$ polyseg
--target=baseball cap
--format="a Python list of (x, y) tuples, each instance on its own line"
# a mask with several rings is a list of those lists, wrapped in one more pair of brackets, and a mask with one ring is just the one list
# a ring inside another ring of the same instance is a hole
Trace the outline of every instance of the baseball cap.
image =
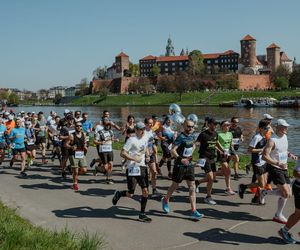
[(8, 116), (10, 113), (6, 111), (4, 114), (4, 115)]
[(65, 109), (64, 112), (64, 114), (66, 114), (70, 113), (70, 110), (69, 109)]
[(142, 122), (137, 122), (135, 126), (136, 129), (145, 129), (145, 124)]
[(31, 122), (29, 121), (25, 121), (25, 125), (31, 125)]
[(8, 119), (11, 120), (13, 120), (13, 115), (8, 115)]
[(283, 119), (278, 119), (277, 122), (277, 126), (282, 126), (289, 127), (290, 125)]
[(274, 118), (272, 116), (268, 114), (264, 114), (263, 116), (265, 119), (272, 120)]
[(159, 117), (155, 114), (154, 114), (150, 117), (153, 119), (157, 120), (158, 118)]
[(208, 124), (215, 124), (216, 125), (220, 123), (218, 122), (213, 118), (208, 118), (207, 121)]

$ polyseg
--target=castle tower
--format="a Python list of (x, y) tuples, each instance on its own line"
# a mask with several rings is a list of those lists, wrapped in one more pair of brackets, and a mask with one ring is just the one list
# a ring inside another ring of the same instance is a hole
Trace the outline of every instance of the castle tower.
[(165, 56), (175, 56), (174, 50), (174, 46), (173, 48), (171, 37), (170, 39), (170, 36), (167, 42), (166, 51)]
[(243, 66), (246, 67), (255, 67), (256, 63), (256, 39), (249, 35), (246, 35), (241, 41), (240, 39), (241, 49), (241, 64), (245, 65)]
[(280, 47), (274, 43), (273, 43), (268, 47), (267, 48), (267, 62), (268, 68), (269, 68), (274, 72), (280, 64)]
[(116, 73), (118, 73), (120, 77), (122, 77), (124, 76), (124, 72), (125, 70), (129, 70), (129, 56), (122, 52), (115, 57)]

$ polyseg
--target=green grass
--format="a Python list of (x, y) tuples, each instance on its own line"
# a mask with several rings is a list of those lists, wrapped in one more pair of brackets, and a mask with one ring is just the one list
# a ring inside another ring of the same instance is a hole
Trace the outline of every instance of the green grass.
[(47, 230), (32, 225), (27, 221), (16, 215), (15, 211), (7, 207), (0, 203), (0, 250), (15, 250), (19, 249), (26, 250), (54, 250), (58, 249), (63, 250), (89, 250), (104, 249), (106, 246), (104, 239), (97, 234), (90, 235), (86, 232), (79, 234), (72, 233), (66, 228), (60, 232)]
[(181, 105), (197, 105), (201, 104), (210, 105), (217, 105), (223, 102), (234, 101), (238, 101), (242, 97), (272, 97), (278, 99), (284, 96), (294, 96), (300, 93), (294, 90), (290, 90), (286, 91), (217, 91), (205, 92), (207, 91), (183, 93), (181, 102), (178, 93), (159, 93), (148, 95), (122, 95), (108, 96), (104, 99), (105, 98), (95, 95), (89, 95), (81, 97), (75, 100), (70, 104), (75, 105), (81, 105), (116, 106), (128, 106), (149, 105), (147, 106), (156, 105), (167, 105), (174, 102)]

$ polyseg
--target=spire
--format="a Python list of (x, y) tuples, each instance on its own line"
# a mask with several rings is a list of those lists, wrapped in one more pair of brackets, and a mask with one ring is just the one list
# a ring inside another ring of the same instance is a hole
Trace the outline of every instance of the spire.
[(182, 48), (180, 55), (180, 56), (184, 56), (185, 54), (184, 48), (183, 50)]
[(188, 56), (189, 55), (189, 51), (187, 47), (186, 49), (186, 55)]
[(173, 44), (172, 46), (172, 41), (170, 37), (170, 35), (167, 42), (165, 57), (166, 56), (175, 56), (174, 49)]

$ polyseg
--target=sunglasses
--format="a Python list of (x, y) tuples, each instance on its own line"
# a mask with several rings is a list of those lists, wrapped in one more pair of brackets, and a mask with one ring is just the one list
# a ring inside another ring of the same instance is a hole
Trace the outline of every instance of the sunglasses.
[(76, 125), (76, 127), (83, 127), (80, 125)]
[(194, 128), (194, 126), (189, 126), (188, 124), (187, 128)]

